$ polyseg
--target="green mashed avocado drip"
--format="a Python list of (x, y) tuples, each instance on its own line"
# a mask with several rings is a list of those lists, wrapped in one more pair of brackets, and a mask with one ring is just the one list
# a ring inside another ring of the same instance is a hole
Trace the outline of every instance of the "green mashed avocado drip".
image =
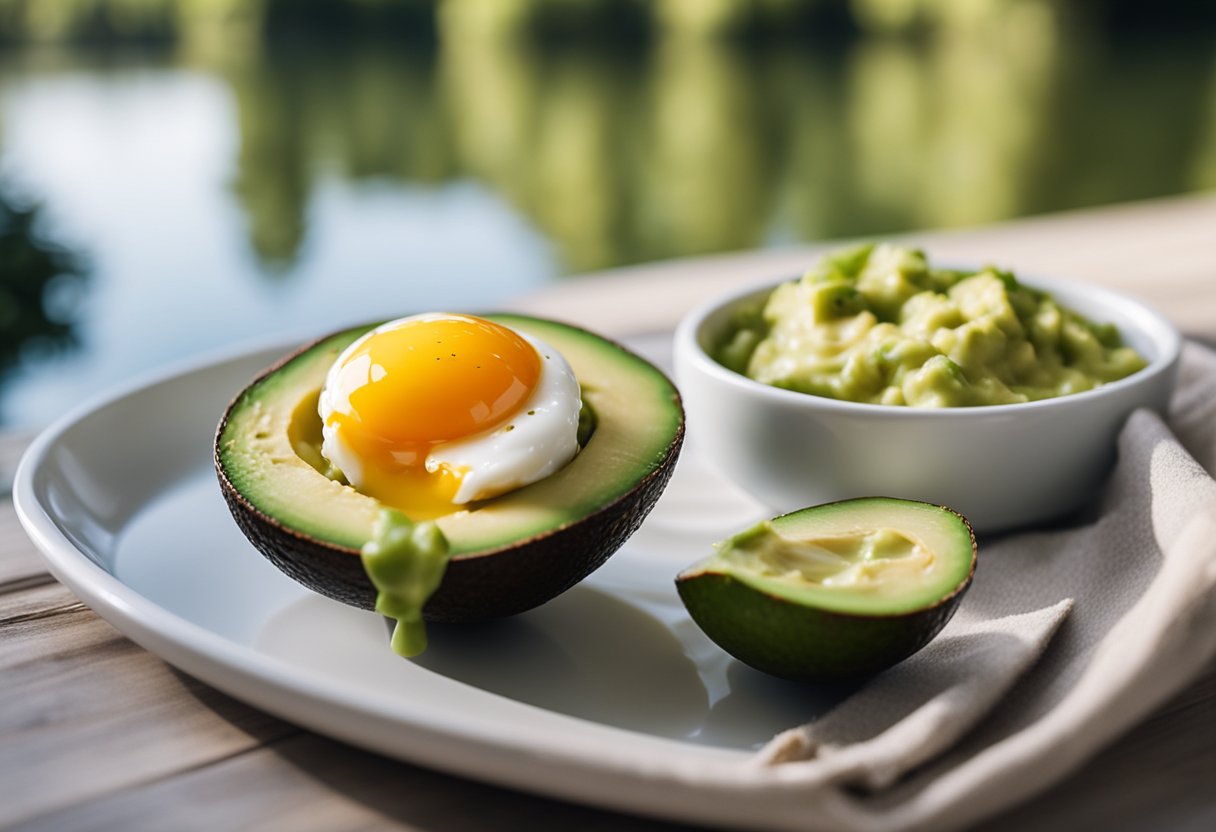
[(856, 402), (923, 407), (953, 407), (1019, 403), (1081, 392), (1124, 377), (1146, 366), (1144, 358), (1123, 344), (1114, 325), (1094, 323), (1056, 303), (1050, 295), (1020, 284), (1011, 273), (992, 267), (973, 272), (931, 268), (922, 251), (881, 244), (855, 247), (827, 254), (800, 279), (777, 287), (765, 300), (739, 312), (714, 357), (723, 365), (764, 383), (801, 392)]
[(374, 537), (363, 546), (361, 552), (363, 567), (377, 591), (376, 612), (397, 620), (391, 641), (392, 649), (401, 656), (410, 657), (421, 654), (427, 647), (427, 639), (422, 614), (423, 605), (439, 586), (449, 559), (449, 547), (446, 538), (433, 522), (415, 523), (399, 511), (386, 507), (380, 511), (374, 529)]

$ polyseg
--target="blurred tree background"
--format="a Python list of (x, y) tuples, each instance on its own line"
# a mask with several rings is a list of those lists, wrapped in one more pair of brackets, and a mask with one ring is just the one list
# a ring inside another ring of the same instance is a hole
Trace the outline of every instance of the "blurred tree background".
[[(496, 196), (551, 249), (553, 276), (657, 259), (777, 244), (992, 222), (1017, 216), (1216, 188), (1216, 3), (1199, 0), (637, 0), (0, 0), (0, 84), (62, 67), (102, 76), (117, 66), (196, 75), (221, 84), (231, 104), (235, 148), (225, 190), (238, 207), (252, 272), (268, 285), (290, 283), (310, 261), (320, 182), (372, 183), (436, 189), (467, 184)], [(16, 355), (32, 327), (69, 344), (73, 315), (90, 314), (88, 305), (7, 317), (3, 298), (61, 274), (89, 282), (66, 258), (41, 279), (18, 274), (17, 260), (0, 259), (0, 354)], [(24, 209), (2, 208), (3, 244), (25, 232), (29, 251), (52, 246)], [(0, 206), (30, 203), (18, 171), (0, 169)], [(0, 116), (0, 149), (11, 127)]]

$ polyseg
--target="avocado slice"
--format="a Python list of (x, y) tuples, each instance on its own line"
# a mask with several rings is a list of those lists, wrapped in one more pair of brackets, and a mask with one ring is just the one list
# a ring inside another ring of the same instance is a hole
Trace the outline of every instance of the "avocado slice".
[(676, 579), (678, 593), (696, 624), (721, 647), (746, 664), (773, 675), (796, 680), (823, 680), (871, 674), (901, 661), (925, 646), (947, 624), (971, 582), (976, 563), (976, 542), (970, 523), (952, 509), (909, 500), (875, 497), (837, 502), (803, 509), (762, 522), (718, 544), (712, 556), (682, 572)]
[[(580, 383), (585, 410), (595, 417), (582, 449), (566, 467), (536, 483), (435, 520), (452, 554), (439, 586), (426, 603), (422, 615), (429, 621), (476, 621), (514, 614), (541, 604), (578, 582), (601, 564), (636, 530), (670, 479), (684, 436), (684, 415), (678, 391), (659, 369), (620, 345), (582, 329), (556, 322), (511, 313), (484, 316), (546, 342), (565, 356)], [(382, 504), (339, 481), (320, 455), (320, 419), (315, 405), (327, 371), (342, 350), (375, 324), (335, 333), (305, 347), (269, 369), (235, 398), (220, 423), (215, 440), (215, 463), (223, 495), (238, 525), (259, 551), (291, 577), (323, 595), (366, 609), (375, 609), (376, 592), (364, 569), (359, 550), (374, 537)]]

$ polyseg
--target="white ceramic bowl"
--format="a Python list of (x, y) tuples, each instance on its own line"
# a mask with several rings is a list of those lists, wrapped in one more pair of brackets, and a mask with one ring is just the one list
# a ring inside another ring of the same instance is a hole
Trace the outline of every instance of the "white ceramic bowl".
[(904, 497), (950, 506), (968, 517), (978, 530), (991, 531), (1017, 527), (1065, 515), (1095, 497), (1115, 458), (1117, 435), (1130, 413), (1141, 406), (1164, 412), (1174, 384), (1181, 345), (1179, 333), (1166, 319), (1137, 301), (1091, 285), (1028, 278), (1024, 283), (1048, 291), (1063, 305), (1095, 321), (1115, 323), (1125, 342), (1149, 359), (1148, 367), (1126, 378), (1086, 392), (1029, 403), (967, 408), (924, 409), (845, 402), (767, 386), (727, 369), (709, 356), (708, 350), (720, 342), (736, 308), (763, 298), (776, 284), (745, 290), (702, 306), (685, 317), (677, 329), (674, 346), (676, 379), (685, 403), (691, 439), (724, 474), (764, 504), (783, 512), (824, 502), (862, 496)]

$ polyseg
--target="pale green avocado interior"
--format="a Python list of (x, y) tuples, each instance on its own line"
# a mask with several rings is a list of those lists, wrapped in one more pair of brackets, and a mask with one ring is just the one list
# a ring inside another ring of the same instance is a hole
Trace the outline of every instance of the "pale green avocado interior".
[(687, 572), (685, 578), (705, 573), (726, 574), (755, 589), (790, 602), (838, 612), (870, 615), (899, 614), (929, 607), (951, 594), (971, 573), (974, 549), (971, 532), (962, 518), (949, 510), (923, 503), (883, 498), (867, 498), (813, 507), (762, 522), (720, 543), (714, 555)]
[[(570, 524), (623, 496), (661, 465), (680, 429), (683, 416), (671, 382), (649, 363), (598, 336), (560, 323), (501, 313), (487, 318), (547, 342), (567, 359), (579, 381), (584, 401), (597, 416), (594, 434), (576, 457), (564, 468), (537, 483), (436, 520), (455, 555), (496, 549)], [(287, 527), (318, 540), (357, 550), (372, 538), (381, 503), (328, 476), (312, 437), (321, 430), (315, 403), (328, 369), (346, 346), (370, 329), (371, 325), (333, 334), (250, 386), (233, 406), (219, 439), (219, 461), (234, 488), (259, 510)]]

